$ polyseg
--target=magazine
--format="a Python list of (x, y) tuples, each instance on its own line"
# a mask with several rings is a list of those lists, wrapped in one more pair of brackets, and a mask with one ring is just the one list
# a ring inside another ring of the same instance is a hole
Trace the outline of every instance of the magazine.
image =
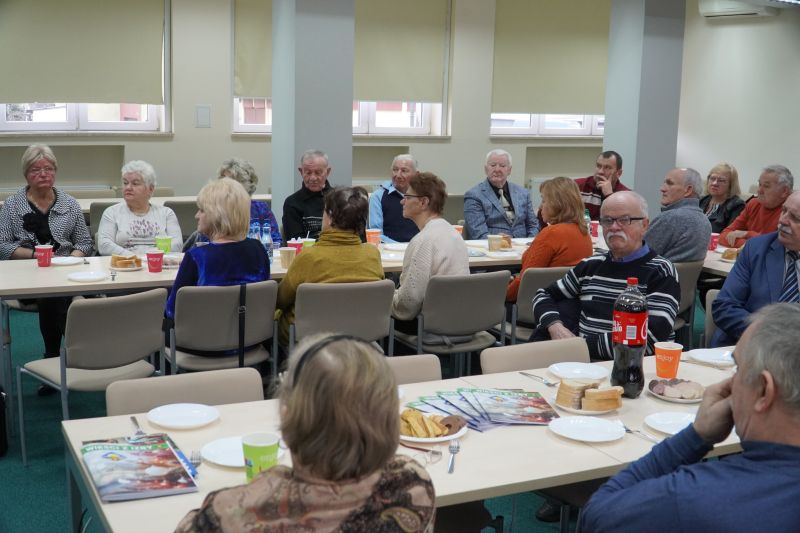
[(151, 434), (141, 437), (122, 437), (110, 439), (84, 442), (81, 451), (84, 462), (93, 480), (102, 502), (122, 501), (157, 497), (198, 491), (193, 474), (194, 469), (166, 434)]
[(491, 421), (495, 423), (547, 425), (553, 419), (559, 416), (550, 404), (538, 392), (511, 391), (488, 389), (470, 389), (472, 394), (484, 409)]

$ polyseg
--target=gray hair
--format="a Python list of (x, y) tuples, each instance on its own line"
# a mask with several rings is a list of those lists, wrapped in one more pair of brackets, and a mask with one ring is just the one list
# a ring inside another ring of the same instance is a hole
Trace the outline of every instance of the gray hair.
[(51, 163), (56, 170), (58, 169), (57, 160), (50, 147), (44, 144), (33, 144), (28, 147), (24, 153), (21, 160), (21, 164), (23, 172), (23, 176), (27, 175), (29, 170), (32, 165), (42, 159), (45, 159)]
[(132, 160), (124, 165), (121, 170), (121, 174), (124, 178), (124, 174), (132, 173), (139, 174), (147, 187), (156, 187), (157, 179), (156, 173), (152, 165), (145, 161), (141, 160)]
[(793, 176), (790, 170), (785, 166), (777, 164), (766, 166), (762, 171), (762, 173), (770, 173), (776, 175), (778, 179), (778, 183), (782, 184), (787, 187), (791, 191), (793, 188)]
[(418, 162), (412, 155), (408, 154), (401, 154), (394, 157), (392, 164), (393, 165), (398, 161), (408, 161), (412, 164), (413, 170), (417, 170), (418, 166)]
[(253, 166), (246, 160), (239, 158), (231, 158), (224, 161), (218, 172), (218, 178), (229, 177), (236, 180), (243, 185), (248, 194), (252, 196), (256, 189), (259, 179)]
[(699, 198), (703, 190), (702, 177), (700, 173), (696, 170), (692, 168), (684, 168), (684, 187), (691, 185), (693, 190), (693, 196)]
[(485, 163), (488, 163), (491, 156), (507, 156), (509, 166), (513, 166), (512, 158), (511, 154), (507, 151), (502, 149), (494, 149), (488, 152), (486, 156)]
[(300, 158), (300, 166), (308, 159), (321, 158), (325, 160), (326, 166), (329, 166), (329, 160), (328, 155), (324, 152), (320, 150), (312, 149), (304, 151)]
[(742, 347), (741, 353), (737, 353), (739, 366), (739, 372), (743, 372), (743, 380), (750, 385), (756, 383), (762, 370), (769, 371), (775, 381), (780, 397), (787, 406), (794, 411), (800, 413), (800, 359), (797, 355), (797, 348), (800, 343), (800, 304), (779, 303), (764, 307), (752, 316), (752, 334), (747, 345)]
[[(618, 196), (629, 197), (635, 200), (639, 204), (641, 211), (641, 216), (649, 218), (648, 210), (648, 206), (647, 202), (643, 196), (638, 193), (634, 191), (620, 191), (612, 193), (613, 194), (608, 196)], [(601, 214), (603, 211), (603, 205), (601, 205)]]

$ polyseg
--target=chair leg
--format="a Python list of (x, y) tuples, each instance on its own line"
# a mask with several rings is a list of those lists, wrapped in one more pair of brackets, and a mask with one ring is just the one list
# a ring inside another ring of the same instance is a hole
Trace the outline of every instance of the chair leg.
[(517, 319), (518, 307), (516, 302), (512, 306), (511, 329), (511, 335), (510, 344), (515, 346), (517, 338), (516, 335)]
[(560, 510), (560, 533), (569, 533), (569, 522), (570, 516), (571, 506), (567, 504), (562, 504)]
[(22, 370), (19, 366), (17, 369), (17, 392), (18, 416), (21, 450), (23, 466), (27, 466), (27, 453), (25, 435), (23, 404), (22, 393), (22, 382), (21, 380)]
[(389, 356), (394, 356), (394, 318), (390, 316), (389, 332), (388, 341), (387, 352)]
[(278, 322), (276, 319), (273, 324), (272, 352), (272, 382), (274, 386), (277, 382), (279, 359), (278, 330)]
[(68, 401), (68, 386), (66, 374), (66, 351), (62, 347), (60, 357), (60, 393), (62, 408), (62, 420), (69, 420)]
[(295, 326), (294, 324), (290, 324), (289, 329), (289, 353), (290, 353), (294, 350), (295, 340), (296, 342), (295, 335)]
[(171, 328), (169, 333), (170, 337), (170, 350), (171, 357), (170, 364), (170, 374), (174, 375), (178, 373), (177, 361), (176, 348), (176, 344), (175, 333), (174, 328)]

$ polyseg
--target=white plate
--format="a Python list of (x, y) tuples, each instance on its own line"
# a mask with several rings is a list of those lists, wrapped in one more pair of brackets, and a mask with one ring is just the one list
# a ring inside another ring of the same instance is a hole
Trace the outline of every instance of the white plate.
[(464, 240), (468, 247), (469, 246), (481, 248), (485, 248), (484, 249), (488, 248), (488, 242), (487, 238), (482, 240)]
[(583, 379), (602, 380), (608, 377), (610, 371), (602, 366), (588, 363), (567, 362), (563, 363), (558, 363), (551, 365), (548, 369), (551, 373), (563, 379)]
[(51, 260), (51, 264), (55, 266), (69, 266), (79, 264), (83, 262), (83, 257), (67, 256), (65, 257), (53, 257)]
[(82, 271), (80, 272), (76, 272), (70, 273), (67, 277), (69, 280), (79, 282), (95, 282), (104, 280), (108, 278), (108, 273), (104, 271)]
[(514, 251), (487, 251), (486, 256), (493, 258), (518, 258), (522, 255), (518, 252)]
[(662, 395), (657, 394), (650, 390), (648, 385), (645, 388), (649, 394), (659, 399), (669, 402), (673, 403), (688, 404), (694, 404), (702, 402), (702, 398), (690, 399), (679, 398), (669, 397)]
[(730, 350), (722, 349), (716, 348), (718, 349), (697, 349), (687, 352), (687, 355), (692, 359), (701, 362), (718, 366), (734, 366), (735, 362), (733, 358)]
[(721, 245), (717, 245), (717, 246), (714, 251), (720, 253), (726, 252), (725, 251), (729, 248)]
[(163, 269), (175, 269), (179, 268), (183, 258), (184, 253), (169, 253), (164, 255), (163, 262)]
[(719, 260), (722, 262), (729, 263), (735, 263), (736, 261), (736, 259), (729, 259), (721, 257)]
[(674, 435), (690, 424), (694, 422), (695, 418), (695, 414), (691, 413), (671, 412), (659, 412), (648, 415), (643, 421), (650, 427), (665, 434)]
[(404, 251), (407, 249), (408, 243), (384, 243), (382, 246), (383, 249), (389, 251)]
[[(222, 466), (244, 468), (244, 457), (241, 436), (233, 436), (215, 440), (203, 446), (201, 450), (201, 456), (204, 461), (210, 462)], [(279, 447), (278, 452), (278, 459), (280, 459), (285, 453), (283, 448)]]
[(404, 441), (412, 443), (431, 444), (444, 442), (459, 438), (463, 436), (468, 430), (468, 426), (464, 426), (463, 428), (454, 434), (440, 437), (432, 438), (425, 438), (413, 437), (400, 434), (400, 439)]
[(596, 411), (590, 410), (576, 409), (558, 404), (556, 402), (556, 397), (552, 396), (551, 398), (553, 406), (566, 412), (585, 416), (589, 416), (606, 414), (618, 410), (616, 408), (605, 410)]
[(383, 252), (381, 254), (381, 259), (385, 261), (403, 261), (403, 254), (399, 253)]
[(526, 238), (512, 238), (512, 243), (515, 245), (522, 246), (526, 246), (530, 245), (533, 241), (534, 240), (531, 236)]
[(560, 436), (571, 439), (586, 442), (607, 442), (617, 440), (623, 437), (625, 433), (624, 428), (616, 422), (589, 416), (577, 416), (573, 417), (562, 417), (555, 419), (550, 422), (549, 427), (553, 432)]
[(121, 267), (123, 268), (117, 267), (113, 267), (113, 270), (120, 272), (136, 271), (140, 270), (144, 267), (142, 266), (135, 266), (131, 267)]
[(218, 410), (214, 407), (202, 404), (190, 403), (177, 403), (156, 407), (148, 412), (147, 417), (149, 421), (163, 427), (170, 429), (192, 429), (202, 427), (211, 423), (218, 419), (220, 415)]

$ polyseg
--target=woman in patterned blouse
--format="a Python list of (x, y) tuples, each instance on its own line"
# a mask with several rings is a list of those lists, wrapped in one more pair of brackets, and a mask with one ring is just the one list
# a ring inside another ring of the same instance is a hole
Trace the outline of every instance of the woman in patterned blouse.
[[(22, 169), (27, 185), (7, 199), (0, 212), (0, 260), (13, 259), (35, 259), (35, 245), (46, 244), (52, 245), (54, 256), (87, 256), (93, 253), (93, 243), (86, 225), (81, 207), (74, 198), (54, 186), (58, 166), (56, 158), (49, 146), (38, 144), (29, 146), (22, 158)], [(40, 329), (45, 345), (44, 357), (58, 357), (70, 298), (57, 297), (34, 300), (39, 310)], [(42, 384), (40, 394), (50, 393), (54, 390)]]
[(395, 378), (383, 355), (367, 342), (344, 335), (316, 335), (304, 339), (292, 354), (279, 392), (281, 409), (281, 434), (291, 453), (292, 467), (277, 465), (259, 475), (251, 483), (210, 493), (200, 509), (192, 511), (178, 525), (176, 532), (261, 531), (304, 531), (327, 532), (363, 531), (398, 532), (432, 532), (434, 519), (434, 489), (427, 471), (411, 458), (396, 454), (399, 436), (399, 403)]

